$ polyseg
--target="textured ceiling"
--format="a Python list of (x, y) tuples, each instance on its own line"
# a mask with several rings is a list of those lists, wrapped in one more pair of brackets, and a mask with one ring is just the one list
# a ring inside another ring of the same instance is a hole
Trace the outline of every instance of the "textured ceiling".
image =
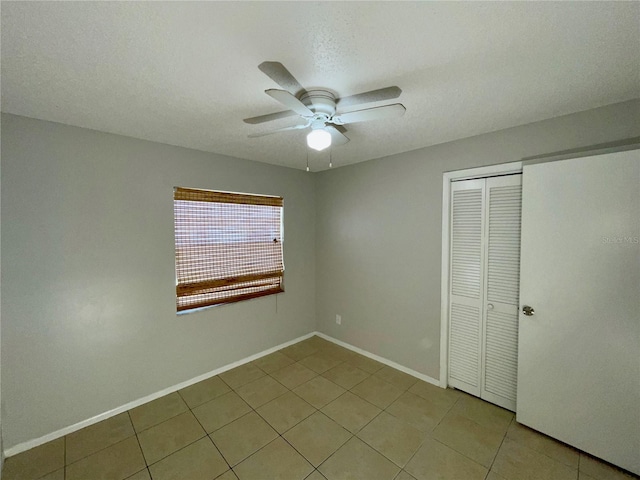
[[(282, 62), (304, 87), (329, 87), (341, 97), (397, 84), (404, 91), (398, 100), (408, 108), (404, 117), (353, 125), (347, 130), (352, 142), (333, 150), (335, 167), (640, 97), (640, 2), (148, 2), (2, 2), (2, 111), (290, 167), (306, 167), (305, 131), (292, 131), (259, 138), (247, 138), (248, 134), (296, 123), (296, 116), (266, 125), (247, 125), (241, 119), (283, 110), (264, 90), (279, 87), (256, 67), (265, 60)], [(327, 152), (309, 153), (313, 171), (328, 167)]]

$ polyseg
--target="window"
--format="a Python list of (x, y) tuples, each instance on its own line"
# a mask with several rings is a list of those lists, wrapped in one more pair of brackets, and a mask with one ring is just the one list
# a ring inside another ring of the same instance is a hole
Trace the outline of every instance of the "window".
[(208, 306), (233, 302), (283, 292), (283, 274), (282, 221), (283, 199), (279, 197), (221, 192), (175, 187), (174, 192), (176, 287), (177, 312)]

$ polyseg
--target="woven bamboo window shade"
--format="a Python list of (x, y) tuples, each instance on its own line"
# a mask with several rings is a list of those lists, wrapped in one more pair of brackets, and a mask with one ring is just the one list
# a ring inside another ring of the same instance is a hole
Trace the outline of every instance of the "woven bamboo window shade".
[(282, 221), (283, 201), (281, 197), (261, 196), (191, 189), (176, 187), (174, 191), (174, 204), (176, 271), (177, 285), (176, 290), (177, 312), (201, 307), (238, 301), (283, 292), (283, 274)]

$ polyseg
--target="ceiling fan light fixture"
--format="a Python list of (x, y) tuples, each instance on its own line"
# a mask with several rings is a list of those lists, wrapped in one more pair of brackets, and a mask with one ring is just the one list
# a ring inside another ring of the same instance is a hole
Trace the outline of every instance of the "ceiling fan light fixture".
[(332, 138), (330, 133), (322, 128), (312, 130), (307, 136), (307, 146), (315, 150), (321, 151), (327, 148), (331, 145)]

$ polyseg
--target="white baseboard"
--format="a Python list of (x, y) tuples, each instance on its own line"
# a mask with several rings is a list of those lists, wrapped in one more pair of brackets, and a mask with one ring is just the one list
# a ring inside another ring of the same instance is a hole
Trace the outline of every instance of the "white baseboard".
[(302, 336), (224, 366), (175, 385), (169, 387), (126, 404), (77, 423), (48, 434), (38, 438), (27, 441), (8, 448), (4, 452), (4, 457), (7, 458), (64, 436), (144, 404), (194, 384), (272, 353), (293, 344), (314, 336), (317, 332), (312, 332)]
[(146, 396), (121, 406), (38, 438), (27, 441), (8, 448), (4, 452), (4, 457), (7, 458), (36, 447), (102, 421), (129, 410), (194, 384), (272, 353), (288, 346), (316, 335), (326, 340), (401, 371), (426, 382), (438, 386), (442, 386), (438, 380), (401, 365), (397, 363), (331, 337), (321, 332), (315, 331), (232, 363)]
[(415, 377), (426, 382), (442, 388), (446, 388), (446, 385), (442, 386), (440, 381), (411, 369), (385, 358), (369, 352), (342, 341), (338, 340), (323, 333), (316, 331), (314, 334), (326, 340), (365, 356)]

